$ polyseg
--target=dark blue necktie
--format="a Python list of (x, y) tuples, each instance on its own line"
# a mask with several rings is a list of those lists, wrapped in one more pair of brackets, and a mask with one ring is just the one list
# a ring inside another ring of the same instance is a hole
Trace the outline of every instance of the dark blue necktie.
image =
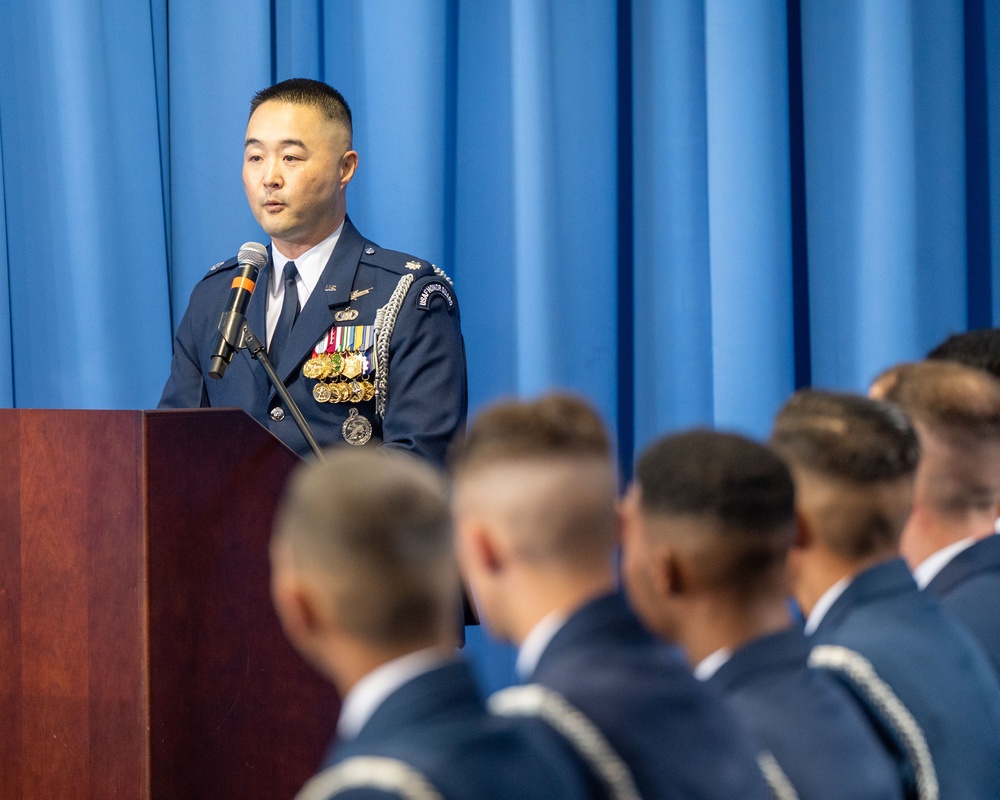
[(288, 261), (284, 268), (284, 298), (281, 312), (272, 336), (268, 352), (276, 367), (281, 353), (300, 310), (296, 280), (297, 270), (293, 261)]

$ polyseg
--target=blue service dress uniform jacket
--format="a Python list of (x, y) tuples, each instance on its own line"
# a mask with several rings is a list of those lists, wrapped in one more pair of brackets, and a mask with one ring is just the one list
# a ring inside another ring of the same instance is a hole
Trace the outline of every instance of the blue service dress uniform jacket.
[[(393, 760), (409, 766), (445, 800), (580, 800), (587, 797), (585, 772), (575, 756), (551, 732), (533, 720), (513, 720), (489, 716), (467, 664), (459, 661), (441, 666), (416, 677), (399, 688), (382, 703), (354, 739), (332, 745), (320, 773), (310, 781), (321, 786), (324, 774), (371, 757)], [(377, 800), (409, 796), (405, 792), (376, 788), (382, 770), (376, 765), (370, 780), (358, 779), (353, 786), (324, 796), (354, 800)]]
[(530, 681), (555, 690), (594, 724), (631, 771), (638, 794), (644, 800), (723, 798), (771, 798), (748, 737), (719, 698), (693, 677), (677, 651), (660, 643), (642, 626), (620, 593), (596, 599), (574, 613), (544, 649)]
[[(942, 609), (932, 596), (920, 591), (902, 559), (893, 559), (859, 573), (826, 613), (810, 640), (811, 645), (827, 644), (843, 646), (869, 659), (880, 679), (886, 682), (922, 729), (936, 772), (942, 800), (981, 800), (1000, 796), (1000, 686), (983, 652), (966, 631)], [(876, 720), (881, 715), (877, 708), (868, 708)]]
[(896, 764), (852, 696), (828, 673), (808, 667), (809, 643), (798, 627), (756, 639), (738, 649), (706, 683), (719, 690), (760, 747), (772, 754), (802, 800), (900, 800), (904, 797), (902, 780)]
[(982, 647), (991, 661), (998, 676), (1000, 676), (1000, 535), (992, 534), (977, 542), (958, 554), (930, 581), (925, 590), (937, 598), (943, 607), (965, 626)]
[[(383, 249), (363, 238), (348, 218), (320, 280), (296, 320), (281, 353), (272, 354), (281, 377), (321, 446), (359, 442), (370, 431), (369, 441), (405, 449), (441, 465), (453, 436), (463, 428), (467, 411), (466, 365), (457, 298), (449, 279), (429, 263), (398, 252)], [(240, 407), (302, 456), (310, 452), (292, 417), (269, 382), (263, 367), (245, 349), (236, 354), (222, 379), (210, 379), (208, 372), (219, 324), (238, 265), (235, 257), (214, 267), (195, 287), (174, 341), (170, 374), (159, 402), (159, 408)], [(319, 379), (303, 376), (303, 366), (316, 355), (317, 346), (332, 353), (363, 355), (365, 370), (355, 381), (380, 389), (379, 395), (360, 400), (356, 391), (342, 402), (317, 402), (317, 384), (349, 383), (346, 374)], [(269, 263), (246, 310), (249, 327), (262, 341), (265, 337), (267, 288), (273, 269)]]

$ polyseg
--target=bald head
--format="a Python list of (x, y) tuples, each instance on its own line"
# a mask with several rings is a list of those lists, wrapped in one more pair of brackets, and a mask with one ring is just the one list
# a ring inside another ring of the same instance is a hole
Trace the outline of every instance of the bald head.
[(442, 480), (429, 466), (409, 456), (385, 450), (343, 449), (330, 451), (325, 462), (302, 466), (293, 476), (276, 518), (272, 549), (276, 571), (292, 576), (308, 588), (322, 609), (334, 619), (338, 628), (356, 639), (381, 646), (399, 646), (430, 641), (453, 629), (458, 590), (457, 571), (454, 564), (451, 521)]
[(453, 451), (452, 465), (455, 478), (455, 505), (457, 514), (488, 516), (519, 558), (541, 564), (584, 565), (595, 562), (606, 563), (615, 543), (615, 508), (617, 481), (608, 434), (599, 416), (583, 401), (570, 396), (553, 394), (531, 402), (508, 401), (492, 406), (479, 415), (464, 440)]

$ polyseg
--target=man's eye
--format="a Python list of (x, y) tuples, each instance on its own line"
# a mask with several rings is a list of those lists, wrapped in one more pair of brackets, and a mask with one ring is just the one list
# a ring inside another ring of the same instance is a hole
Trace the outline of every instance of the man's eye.
[(262, 161), (262, 157), (258, 155), (247, 155), (247, 161), (255, 163)]

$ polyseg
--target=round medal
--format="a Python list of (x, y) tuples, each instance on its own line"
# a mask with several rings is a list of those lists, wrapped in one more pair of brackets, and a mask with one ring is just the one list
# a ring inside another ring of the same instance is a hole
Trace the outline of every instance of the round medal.
[(331, 393), (329, 385), (324, 383), (317, 383), (313, 389), (313, 398), (319, 403), (324, 403), (329, 402)]
[(367, 419), (359, 414), (356, 408), (351, 408), (348, 417), (342, 425), (342, 434), (346, 442), (351, 445), (358, 446), (366, 444), (370, 439), (372, 435), (372, 425)]
[(322, 375), (323, 367), (321, 360), (315, 357), (308, 360), (303, 366), (302, 373), (304, 377), (311, 379), (317, 379)]

